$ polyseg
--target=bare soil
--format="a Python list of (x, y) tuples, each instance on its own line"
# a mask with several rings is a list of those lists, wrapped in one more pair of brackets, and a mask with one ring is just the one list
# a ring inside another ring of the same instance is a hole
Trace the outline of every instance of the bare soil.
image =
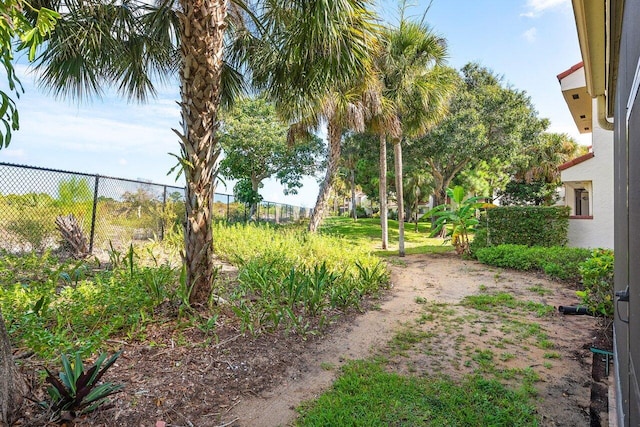
[[(304, 337), (282, 333), (262, 335), (256, 338), (240, 333), (231, 315), (220, 317), (214, 336), (195, 328), (176, 328), (176, 322), (152, 325), (141, 336), (112, 341), (114, 348), (124, 348), (124, 353), (104, 379), (125, 384), (125, 391), (113, 396), (114, 407), (77, 420), (78, 425), (107, 426), (275, 426), (292, 424), (296, 417), (295, 406), (324, 392), (339, 374), (339, 368), (348, 361), (382, 354), (389, 357), (391, 370), (410, 375), (447, 375), (455, 379), (478, 370), (476, 354), (490, 350), (493, 365), (499, 369), (531, 369), (538, 375), (535, 404), (544, 426), (590, 426), (591, 363), (592, 355), (589, 349), (596, 339), (596, 319), (586, 316), (564, 316), (557, 312), (541, 317), (530, 311), (502, 313), (498, 311), (484, 312), (459, 305), (464, 296), (485, 293), (506, 292), (521, 300), (557, 306), (577, 304), (575, 290), (570, 285), (547, 280), (539, 275), (493, 268), (449, 254), (437, 255), (411, 255), (401, 259), (391, 259), (392, 287), (381, 299), (369, 301), (365, 313), (336, 313), (336, 319), (321, 336), (311, 335)], [(400, 351), (390, 342), (397, 333), (408, 330), (422, 333), (423, 339), (411, 348)], [(530, 336), (517, 328), (536, 323), (548, 341), (541, 346), (540, 335)], [(26, 418), (37, 419), (35, 408), (28, 408)], [(22, 425), (43, 425), (41, 417), (39, 423), (25, 421)], [(607, 378), (599, 380), (606, 385)]]

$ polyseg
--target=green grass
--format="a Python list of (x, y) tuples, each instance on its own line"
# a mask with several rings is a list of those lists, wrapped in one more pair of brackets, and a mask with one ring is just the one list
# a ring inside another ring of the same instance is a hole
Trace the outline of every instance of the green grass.
[(525, 393), (509, 389), (495, 380), (487, 380), (477, 376), (468, 377), (459, 383), (448, 378), (428, 377), (422, 378), (403, 376), (385, 371), (382, 363), (370, 361), (356, 361), (344, 366), (342, 375), (334, 384), (332, 389), (321, 396), (317, 401), (303, 405), (298, 409), (301, 416), (295, 425), (302, 426), (507, 426), (538, 426), (534, 408)]
[[(389, 220), (389, 250), (381, 250), (381, 227), (379, 218), (362, 218), (355, 221), (347, 217), (331, 217), (325, 219), (320, 229), (320, 234), (343, 237), (348, 241), (357, 246), (367, 248), (379, 256), (391, 256), (397, 254), (398, 246), (398, 221)], [(405, 223), (405, 254), (443, 253), (453, 251), (452, 245), (443, 245), (443, 239), (429, 237), (430, 229), (430, 222), (418, 222), (418, 232), (416, 232), (414, 224)]]
[(546, 288), (541, 285), (534, 285), (536, 286), (529, 287), (526, 289), (537, 294), (541, 296), (552, 295), (553, 291)]
[(461, 301), (461, 305), (482, 311), (489, 312), (501, 312), (504, 308), (515, 309), (535, 313), (538, 317), (547, 316), (554, 312), (555, 308), (552, 306), (531, 301), (522, 301), (518, 300), (508, 293), (498, 293), (494, 294), (484, 294), (467, 296)]

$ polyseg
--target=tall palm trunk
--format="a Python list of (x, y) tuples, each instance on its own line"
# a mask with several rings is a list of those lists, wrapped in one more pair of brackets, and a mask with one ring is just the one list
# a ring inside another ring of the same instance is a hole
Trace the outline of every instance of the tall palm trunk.
[(350, 172), (350, 176), (351, 198), (351, 209), (352, 217), (356, 222), (357, 220), (356, 201), (355, 180), (355, 165), (354, 167)]
[(329, 156), (326, 174), (320, 189), (313, 213), (310, 220), (309, 227), (309, 232), (316, 232), (323, 218), (324, 213), (335, 178), (339, 163), (341, 149), (340, 144), (342, 133), (342, 129), (336, 122), (335, 118), (329, 118), (328, 123)]
[(379, 138), (380, 140), (380, 156), (379, 160), (380, 176), (379, 189), (380, 211), (380, 215), (382, 238), (382, 249), (385, 250), (388, 248), (388, 216), (387, 193), (387, 169), (386, 146), (386, 134), (381, 133)]
[(394, 156), (396, 187), (396, 194), (398, 214), (399, 249), (399, 257), (405, 257), (404, 236), (404, 208), (403, 185), (403, 176), (402, 172), (403, 168), (401, 138), (394, 140)]
[(11, 425), (18, 417), (20, 413), (20, 408), (25, 390), (24, 383), (19, 379), (17, 371), (15, 367), (9, 339), (5, 326), (4, 319), (0, 311), (0, 425)]
[(214, 276), (213, 253), (213, 241), (211, 215), (216, 169), (216, 163), (220, 150), (216, 134), (218, 123), (217, 116), (220, 99), (220, 84), (223, 61), (223, 38), (226, 26), (227, 0), (179, 0), (182, 12), (178, 14), (180, 21), (180, 35), (181, 65), (180, 69), (182, 133), (174, 130), (180, 136), (182, 156), (186, 163), (184, 169), (187, 183), (186, 190), (186, 201), (185, 249), (183, 260), (185, 265), (187, 285), (191, 288), (190, 302), (196, 304), (205, 304), (210, 295)]

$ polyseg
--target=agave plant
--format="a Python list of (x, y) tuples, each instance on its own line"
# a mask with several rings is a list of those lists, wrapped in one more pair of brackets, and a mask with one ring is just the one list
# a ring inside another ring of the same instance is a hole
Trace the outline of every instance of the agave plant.
[(107, 402), (107, 397), (120, 391), (124, 385), (119, 384), (107, 383), (98, 384), (103, 375), (115, 362), (123, 351), (119, 351), (105, 362), (107, 355), (103, 353), (99, 356), (94, 365), (85, 371), (80, 353), (76, 353), (74, 362), (72, 365), (66, 355), (61, 356), (63, 371), (56, 376), (45, 368), (48, 375), (46, 379), (52, 386), (47, 389), (51, 399), (50, 408), (56, 415), (66, 410), (74, 416), (91, 412)]

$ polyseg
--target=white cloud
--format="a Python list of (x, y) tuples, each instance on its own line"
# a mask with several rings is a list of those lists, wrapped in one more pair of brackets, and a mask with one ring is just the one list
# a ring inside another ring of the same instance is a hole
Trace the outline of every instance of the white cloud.
[(121, 158), (118, 160), (118, 164), (124, 166), (128, 164), (127, 160), (123, 158)]
[(534, 17), (538, 16), (548, 9), (556, 8), (560, 6), (567, 6), (570, 4), (570, 0), (527, 0), (526, 7), (527, 11), (520, 16), (529, 17)]
[(535, 42), (537, 34), (537, 29), (534, 27), (531, 28), (527, 30), (523, 33), (523, 37), (530, 43), (531, 43)]

